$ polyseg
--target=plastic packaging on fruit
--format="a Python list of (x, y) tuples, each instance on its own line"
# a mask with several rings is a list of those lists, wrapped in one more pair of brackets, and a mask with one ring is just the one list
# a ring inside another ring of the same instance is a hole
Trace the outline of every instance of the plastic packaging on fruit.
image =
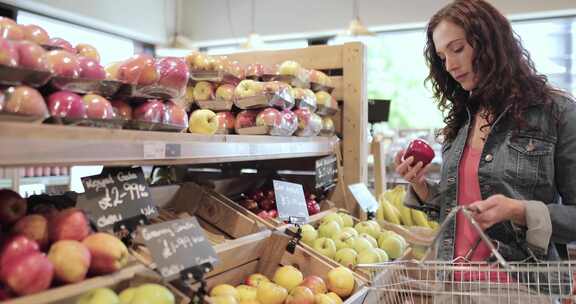
[(0, 38), (0, 53), (3, 56), (0, 56), (0, 64), (3, 65), (13, 67), (17, 66), (19, 63), (19, 54), (18, 49), (15, 43), (6, 39)]
[(9, 87), (4, 93), (5, 94), (4, 109), (5, 112), (20, 114), (40, 118), (45, 118), (49, 116), (48, 108), (41, 94), (33, 88), (26, 86)]
[(73, 119), (85, 119), (87, 116), (86, 111), (86, 107), (81, 97), (73, 92), (61, 91), (53, 93), (48, 97), (48, 106), (51, 116), (56, 117), (65, 117)]
[(333, 121), (331, 117), (322, 117), (322, 128), (320, 134), (322, 136), (327, 136), (327, 137), (335, 135), (335, 126)]
[(243, 133), (241, 129), (246, 129), (256, 127), (256, 119), (258, 112), (255, 110), (244, 110), (240, 112), (236, 115), (236, 117), (234, 127), (236, 133), (241, 134)]
[(78, 78), (80, 74), (81, 67), (76, 55), (72, 53), (62, 50), (55, 50), (49, 51), (46, 55), (49, 69), (51, 73), (58, 76), (74, 78)]
[(296, 101), (296, 107), (299, 108), (308, 108), (310, 111), (315, 112), (317, 108), (316, 97), (313, 91), (309, 89), (297, 88), (293, 88), (295, 103)]
[(150, 99), (136, 106), (133, 111), (132, 116), (133, 120), (154, 123), (162, 123), (164, 119), (164, 115), (165, 109), (164, 105), (162, 101), (157, 99)]
[(189, 122), (187, 113), (183, 107), (173, 101), (169, 101), (164, 105), (165, 109), (163, 119), (164, 124), (182, 128), (182, 130), (188, 128)]
[(173, 98), (178, 98), (185, 95), (187, 83), (190, 76), (188, 67), (184, 59), (175, 57), (164, 57), (156, 59), (156, 65), (159, 75), (157, 85), (164, 90)]
[(270, 97), (268, 104), (271, 106), (277, 107), (281, 109), (290, 109), (294, 107), (295, 103), (293, 90), (291, 86), (285, 83), (277, 81), (273, 81), (264, 83), (265, 91)]
[(24, 32), (22, 28), (13, 20), (9, 18), (5, 17), (0, 17), (0, 37), (3, 38), (11, 40), (22, 40), (24, 37)]
[(271, 135), (280, 136), (291, 136), (295, 133), (298, 128), (298, 119), (295, 113), (290, 110), (286, 109), (281, 112), (282, 118), (281, 128), (273, 128), (270, 133)]
[(298, 109), (294, 111), (294, 112), (298, 118), (298, 129), (294, 135), (304, 137), (316, 136), (319, 134), (322, 128), (322, 120), (320, 116), (312, 112), (309, 109), (304, 108)]
[(33, 42), (29, 41), (15, 41), (13, 43), (18, 52), (18, 66), (21, 67), (37, 71), (47, 71), (49, 70), (47, 58), (45, 49), (39, 45)]
[(317, 103), (317, 107), (316, 114), (323, 116), (332, 116), (338, 112), (338, 104), (335, 98), (329, 93), (325, 91), (320, 91), (315, 93)]
[(111, 103), (114, 109), (117, 118), (125, 120), (131, 120), (133, 111), (132, 107), (124, 100), (112, 100)]
[(216, 132), (218, 134), (229, 134), (234, 133), (236, 119), (233, 113), (229, 111), (222, 111), (224, 112), (220, 112), (216, 113), (218, 120), (219, 124), (218, 129)]

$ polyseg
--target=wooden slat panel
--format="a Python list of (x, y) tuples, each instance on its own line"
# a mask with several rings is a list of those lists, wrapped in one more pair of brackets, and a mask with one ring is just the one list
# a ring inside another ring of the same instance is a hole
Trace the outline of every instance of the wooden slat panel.
[(343, 86), (343, 76), (332, 76), (331, 79), (332, 84), (334, 87), (335, 88), (331, 95), (338, 100), (343, 100), (344, 93)]
[[(343, 149), (344, 171), (344, 178), (346, 185), (362, 182), (367, 182), (367, 164), (368, 148), (367, 141), (368, 109), (366, 83), (366, 48), (362, 43), (356, 42), (345, 44), (343, 54), (344, 65), (343, 78), (344, 101), (343, 108)], [(348, 205), (344, 207), (358, 217), (360, 213), (360, 209), (357, 204), (353, 204), (354, 201), (349, 191), (346, 192)]]
[(284, 50), (282, 51), (261, 51), (241, 53), (237, 53), (228, 55), (229, 58), (240, 61), (242, 64), (261, 63), (267, 65), (271, 65), (280, 63), (286, 60), (294, 60), (298, 62), (303, 66), (310, 69), (331, 69), (342, 68), (342, 46), (314, 46), (305, 48)]

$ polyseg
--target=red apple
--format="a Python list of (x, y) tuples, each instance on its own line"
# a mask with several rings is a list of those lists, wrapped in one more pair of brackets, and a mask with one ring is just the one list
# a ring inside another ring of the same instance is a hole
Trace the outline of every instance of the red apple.
[(313, 199), (309, 200), (306, 202), (308, 213), (309, 215), (313, 215), (319, 213), (320, 211), (320, 207), (318, 203)]
[(115, 114), (112, 106), (109, 101), (105, 98), (101, 96), (93, 94), (89, 94), (82, 97), (86, 110), (87, 118), (96, 119), (111, 119), (115, 118)]
[(46, 43), (46, 45), (57, 47), (62, 49), (72, 54), (76, 54), (76, 49), (67, 41), (61, 38), (57, 37), (54, 37), (49, 39)]
[(264, 199), (265, 197), (265, 195), (263, 191), (261, 190), (257, 190), (253, 192), (249, 195), (249, 199), (250, 198), (258, 202)]
[(216, 115), (218, 118), (219, 125), (218, 130), (219, 133), (228, 133), (230, 129), (234, 129), (235, 119), (234, 115), (232, 112), (228, 111), (223, 111), (225, 112), (218, 112)]
[(49, 36), (47, 32), (41, 27), (36, 25), (30, 24), (28, 25), (20, 25), (20, 26), (23, 31), (25, 41), (26, 40), (34, 42), (38, 44), (47, 44), (49, 39)]
[(269, 210), (268, 213), (271, 218), (277, 218), (278, 216), (278, 211), (275, 209), (271, 209), (273, 210)]
[(19, 66), (31, 69), (43, 71), (48, 71), (48, 63), (46, 55), (46, 52), (43, 47), (33, 42), (29, 41), (19, 41), (15, 43), (18, 50), (19, 58)]
[(265, 191), (265, 198), (272, 200), (275, 200), (275, 191), (272, 189)]
[(0, 64), (13, 67), (17, 66), (19, 63), (19, 53), (18, 48), (15, 43), (6, 39), (0, 38)]
[(28, 253), (33, 252), (38, 252), (40, 249), (38, 243), (25, 236), (21, 235), (15, 235), (6, 240), (3, 245), (0, 254), (0, 269), (4, 268), (5, 265), (10, 264), (13, 259), (21, 256)]
[(0, 17), (0, 37), (3, 38), (11, 40), (22, 40), (24, 37), (24, 30), (13, 20), (9, 18), (5, 17)]
[(95, 60), (96, 62), (100, 62), (100, 55), (96, 48), (94, 46), (87, 44), (77, 44), (75, 48), (76, 52), (80, 56), (91, 58)]
[(4, 226), (8, 226), (16, 222), (26, 214), (27, 208), (27, 204), (26, 200), (21, 197), (20, 194), (9, 189), (0, 189), (0, 223)]
[(327, 288), (326, 284), (322, 278), (318, 276), (312, 275), (305, 277), (300, 286), (304, 286), (309, 288), (314, 294), (323, 294), (327, 292)]
[(315, 83), (325, 86), (329, 86), (330, 84), (330, 78), (324, 73), (320, 71), (316, 70), (310, 70), (308, 77), (309, 77), (309, 81)]
[(286, 109), (282, 111), (282, 124), (286, 130), (288, 136), (293, 134), (298, 128), (298, 118), (294, 112), (290, 110)]
[(225, 66), (225, 72), (226, 72), (239, 79), (243, 79), (245, 76), (245, 70), (243, 66), (237, 61), (229, 61)]
[(422, 162), (424, 166), (431, 162), (435, 155), (434, 151), (426, 141), (420, 139), (416, 139), (411, 141), (403, 156), (403, 159), (406, 159), (413, 155), (414, 158), (413, 165), (415, 165), (419, 162)]
[(50, 241), (55, 242), (61, 240), (72, 240), (81, 241), (91, 233), (91, 230), (88, 219), (82, 210), (75, 208), (69, 208), (59, 212), (49, 219), (49, 237)]
[(265, 210), (263, 210), (258, 213), (257, 212), (257, 216), (263, 219), (269, 219), (270, 217), (269, 213)]
[(256, 124), (257, 126), (261, 126), (280, 127), (282, 122), (282, 115), (280, 111), (276, 109), (272, 108), (267, 108), (258, 113), (258, 114), (256, 118)]
[(258, 205), (260, 209), (267, 211), (269, 211), (275, 208), (276, 208), (276, 203), (274, 199), (273, 199), (266, 198), (258, 202)]
[(80, 63), (77, 58), (75, 54), (66, 51), (58, 50), (54, 50), (46, 53), (48, 64), (49, 70), (54, 74), (59, 76), (75, 78), (79, 77), (81, 68)]
[(285, 304), (314, 304), (314, 294), (308, 287), (304, 286), (298, 286), (290, 290), (290, 291), (287, 298), (286, 299)]
[(296, 133), (297, 136), (314, 136), (318, 135), (321, 130), (322, 126), (322, 121), (321, 117), (316, 114), (312, 112), (307, 108), (298, 108), (294, 112), (298, 119), (298, 130)]
[(13, 113), (17, 113), (30, 116), (41, 117), (45, 117), (49, 116), (46, 104), (41, 94), (36, 89), (26, 86), (9, 87), (5, 92), (5, 111)]
[(248, 78), (252, 78), (256, 77), (257, 78), (262, 76), (263, 74), (264, 76), (265, 67), (264, 65), (259, 63), (254, 63), (256, 64), (251, 64), (247, 66), (246, 71), (246, 77)]
[(133, 111), (132, 108), (126, 101), (122, 100), (115, 100), (111, 101), (111, 104), (114, 109), (117, 116), (119, 118), (127, 120), (131, 120), (133, 115), (132, 114)]
[(86, 112), (86, 107), (81, 97), (73, 92), (64, 91), (60, 91), (52, 94), (48, 97), (48, 107), (51, 115), (58, 117), (64, 117), (78, 119), (82, 119), (87, 117)]
[(247, 209), (251, 211), (254, 211), (258, 209), (258, 204), (255, 200), (249, 199), (244, 199), (244, 200), (240, 202), (240, 205)]
[(178, 104), (172, 101), (168, 101), (164, 106), (165, 107), (164, 118), (163, 122), (172, 125), (182, 127), (183, 129), (188, 128), (188, 115), (185, 109)]
[(43, 249), (47, 248), (48, 244), (48, 220), (43, 215), (35, 214), (24, 216), (24, 217), (17, 221), (12, 230), (12, 232), (16, 234), (25, 236), (30, 239), (38, 243), (39, 247)]
[(133, 110), (133, 119), (143, 121), (157, 123), (162, 123), (165, 109), (163, 102), (159, 100), (155, 99), (150, 99), (140, 104)]
[(80, 56), (79, 55), (78, 60), (80, 67), (79, 76), (82, 78), (100, 80), (106, 79), (106, 72), (103, 66), (96, 60), (92, 58)]
[(37, 252), (30, 252), (11, 260), (9, 264), (3, 266), (0, 273), (2, 280), (9, 288), (19, 295), (27, 295), (39, 292), (47, 289), (50, 287), (54, 273), (54, 267), (47, 257), (43, 253)]
[(120, 64), (117, 71), (116, 76), (118, 80), (131, 84), (151, 85), (157, 82), (159, 76), (152, 56), (147, 54), (137, 54)]
[(235, 128), (236, 130), (244, 128), (252, 127), (256, 126), (256, 120), (257, 112), (252, 110), (246, 110), (239, 112), (236, 117), (235, 124)]
[(185, 61), (183, 59), (175, 57), (164, 57), (156, 60), (156, 66), (159, 73), (158, 85), (168, 88), (176, 90), (180, 92), (184, 92), (189, 78), (189, 71)]

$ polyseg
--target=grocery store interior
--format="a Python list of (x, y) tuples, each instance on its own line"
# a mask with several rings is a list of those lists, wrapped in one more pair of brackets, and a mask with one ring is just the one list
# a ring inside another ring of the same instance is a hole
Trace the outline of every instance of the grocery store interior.
[[(531, 135), (517, 147), (508, 136), (503, 144), (483, 140), (510, 152), (483, 152), (475, 169), (478, 176), (500, 163), (505, 176), (493, 178), (493, 188), (509, 191), (509, 206), (522, 206), (521, 226), (515, 216), (498, 220), (514, 240), (493, 240), (502, 233), (476, 222), (481, 209), (456, 208), (463, 196), (458, 191), (461, 159), (453, 154), (444, 171), (442, 154), (458, 153), (438, 135), (446, 125), (447, 108), (440, 109), (425, 52), (428, 20), (444, 7), (459, 1), (471, 7), (488, 5), (504, 16), (533, 62), (533, 69), (546, 77), (548, 86), (576, 97), (576, 0), (449, 0), (405, 1), (350, 0), (281, 1), (275, 0), (0, 0), (0, 303), (119, 304), (256, 303), (264, 304), (413, 303), (485, 303), (503, 300), (507, 303), (574, 303), (576, 299), (576, 265), (572, 264), (571, 215), (546, 204), (571, 205), (571, 184), (558, 159), (572, 161), (576, 152), (549, 140), (551, 135)], [(487, 253), (483, 261), (459, 257), (449, 261), (439, 259), (439, 252), (460, 236), (461, 229), (453, 227), (454, 219), (469, 222), (470, 233)], [(403, 170), (407, 157), (423, 162), (425, 183)], [(435, 193), (445, 204), (454, 194), (454, 206), (428, 206), (417, 188), (424, 183), (427, 197)], [(505, 243), (516, 242), (526, 259), (508, 259)], [(478, 195), (501, 194), (487, 189), (482, 176)], [(519, 172), (533, 165), (536, 171), (527, 177)], [(544, 256), (532, 244), (545, 242)], [(480, 28), (481, 18), (475, 15), (472, 28)], [(553, 202), (540, 201), (552, 191)], [(548, 207), (551, 214), (536, 214)]]

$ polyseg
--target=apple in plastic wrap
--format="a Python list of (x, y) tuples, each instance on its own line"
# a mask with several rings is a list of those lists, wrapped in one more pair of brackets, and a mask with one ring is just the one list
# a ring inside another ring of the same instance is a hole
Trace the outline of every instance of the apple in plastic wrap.
[(175, 57), (164, 57), (156, 59), (156, 67), (158, 71), (159, 75), (157, 84), (163, 87), (177, 92), (177, 96), (183, 95), (185, 92), (189, 77), (189, 71), (185, 61), (183, 59)]
[(58, 76), (74, 78), (78, 78), (80, 74), (81, 68), (80, 63), (76, 55), (67, 51), (58, 50), (49, 51), (46, 55), (50, 72)]
[(24, 36), (23, 39), (26, 40), (34, 42), (41, 45), (43, 44), (47, 44), (50, 38), (47, 32), (41, 27), (37, 25), (31, 24), (27, 24), (29, 25), (20, 25), (20, 26), (23, 31)]
[(278, 110), (274, 108), (266, 108), (259, 112), (256, 118), (256, 125), (259, 126), (280, 127), (282, 122), (282, 113)]
[(5, 39), (14, 40), (20, 40), (24, 39), (24, 31), (20, 25), (19, 25), (13, 20), (7, 17), (0, 17), (0, 37)]
[(164, 105), (165, 107), (164, 118), (163, 123), (175, 126), (182, 127), (182, 129), (188, 128), (189, 118), (188, 120), (188, 115), (185, 109), (181, 106), (173, 101), (169, 101)]
[(322, 126), (322, 121), (321, 117), (306, 108), (299, 108), (294, 111), (298, 119), (298, 129), (296, 133), (297, 136), (314, 136), (318, 135), (321, 130)]
[(257, 112), (252, 110), (246, 110), (239, 112), (236, 117), (236, 120), (234, 126), (235, 130), (238, 131), (239, 129), (252, 127), (256, 126), (256, 120)]
[(47, 57), (46, 52), (43, 47), (33, 42), (29, 41), (19, 41), (14, 43), (18, 51), (19, 63), (18, 65), (25, 68), (41, 71), (45, 71), (49, 70)]
[(44, 118), (48, 116), (48, 109), (42, 96), (36, 89), (26, 86), (9, 87), (5, 92), (5, 104), (4, 111), (14, 113)]
[(55, 47), (60, 48), (72, 54), (76, 54), (76, 50), (72, 45), (71, 43), (64, 39), (57, 37), (52, 37), (46, 42), (46, 46), (47, 45)]
[(51, 94), (48, 98), (48, 106), (51, 116), (72, 118), (77, 119), (82, 119), (87, 117), (86, 111), (86, 107), (83, 101), (82, 97), (75, 93), (66, 91), (59, 91)]
[(0, 38), (0, 64), (2, 65), (14, 67), (19, 64), (19, 53), (17, 45), (13, 42), (6, 39)]
[(92, 58), (88, 57), (79, 56), (78, 59), (80, 67), (79, 75), (81, 78), (97, 80), (102, 80), (106, 79), (106, 72), (103, 66), (96, 60)]
[(98, 51), (94, 46), (87, 44), (77, 44), (75, 48), (78, 55), (79, 56), (81, 56), (91, 58), (95, 60), (96, 62), (100, 62), (100, 55)]
[(117, 117), (121, 119), (127, 120), (131, 120), (133, 116), (133, 110), (131, 106), (124, 100), (113, 100), (112, 99), (111, 104), (115, 111)]
[(156, 68), (154, 59), (151, 55), (145, 54), (137, 54), (128, 59), (120, 64), (116, 73), (117, 79), (126, 83), (132, 84), (149, 85), (156, 83), (159, 77), (159, 73)]
[(135, 107), (133, 112), (133, 116), (132, 116), (134, 120), (142, 121), (154, 123), (162, 123), (164, 119), (164, 115), (165, 109), (164, 103), (160, 100), (156, 99), (150, 99), (140, 104)]
[(115, 118), (114, 110), (110, 102), (105, 98), (101, 96), (93, 94), (88, 94), (83, 97), (83, 101), (85, 105), (87, 118), (96, 119), (111, 119)]
[(227, 134), (231, 133), (231, 130), (234, 130), (235, 121), (235, 117), (233, 113), (229, 111), (222, 111), (224, 112), (220, 112), (216, 113), (219, 122), (218, 129), (217, 133), (223, 134)]

